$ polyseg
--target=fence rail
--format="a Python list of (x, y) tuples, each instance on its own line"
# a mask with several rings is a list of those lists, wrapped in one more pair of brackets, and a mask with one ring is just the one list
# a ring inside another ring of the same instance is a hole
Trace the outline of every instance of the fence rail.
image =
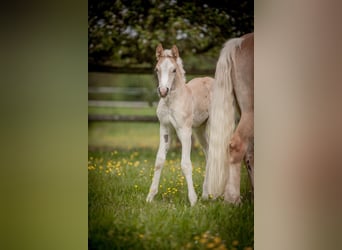
[(88, 115), (88, 122), (92, 122), (97, 121), (97, 122), (101, 121), (124, 122), (158, 122), (158, 118), (155, 116), (151, 116), (131, 115)]
[[(98, 100), (89, 100), (88, 102), (88, 106), (91, 107), (110, 107), (114, 108), (118, 107), (137, 108), (143, 108), (150, 107), (150, 104), (146, 101), (116, 101)], [(157, 102), (153, 102), (152, 105), (153, 107), (157, 106)]]
[[(139, 88), (129, 87), (125, 88), (121, 87), (112, 87), (104, 86), (98, 87), (90, 86), (92, 87), (88, 87), (88, 93), (92, 93), (96, 94), (100, 93), (101, 94), (120, 94), (131, 95), (135, 95), (143, 93), (148, 93), (148, 88), (142, 88), (144, 87)], [(155, 90), (154, 90), (155, 92), (157, 91)]]
[[(88, 114), (88, 122), (99, 122), (103, 121), (116, 122), (158, 122), (158, 118), (156, 116), (136, 115), (115, 115), (93, 114)], [(152, 75), (153, 71), (152, 67), (145, 67), (141, 68), (131, 67), (116, 67), (96, 64), (88, 63), (88, 72), (101, 72), (119, 74), (148, 74)], [(88, 86), (88, 94), (123, 94), (131, 97), (132, 96), (140, 94), (145, 94), (152, 90), (143, 87), (139, 88), (129, 88), (109, 86)], [(92, 100), (88, 100), (88, 107), (108, 107), (115, 108), (119, 107), (136, 108), (143, 108), (150, 107), (150, 103), (147, 101), (136, 101)], [(215, 69), (203, 70), (195, 70), (189, 69), (186, 74), (195, 75), (214, 75)], [(157, 106), (157, 102), (152, 102), (153, 107)]]

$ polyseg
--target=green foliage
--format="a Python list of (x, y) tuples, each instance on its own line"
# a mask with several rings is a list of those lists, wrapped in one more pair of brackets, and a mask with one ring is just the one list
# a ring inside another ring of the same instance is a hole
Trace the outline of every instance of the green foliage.
[(163, 1), (151, 0), (147, 1), (137, 0), (105, 1), (89, 0), (88, 26), (89, 38), (89, 61), (95, 63), (104, 63), (120, 65), (147, 63), (151, 65), (155, 60), (155, 47), (161, 42), (166, 47), (176, 44), (185, 57), (192, 54), (211, 56), (215, 58), (222, 45), (228, 38), (238, 36), (253, 31), (253, 1), (226, 0), (222, 1), (213, 0), (209, 1)]

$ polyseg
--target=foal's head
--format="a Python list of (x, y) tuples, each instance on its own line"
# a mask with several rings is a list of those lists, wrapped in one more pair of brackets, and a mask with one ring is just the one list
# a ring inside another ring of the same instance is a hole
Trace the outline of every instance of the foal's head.
[(155, 69), (158, 79), (158, 91), (159, 95), (163, 98), (167, 96), (169, 92), (175, 88), (175, 81), (183, 81), (185, 84), (185, 78), (184, 74), (185, 74), (183, 67), (181, 57), (180, 59), (178, 49), (174, 44), (171, 50), (167, 49), (165, 51), (160, 43), (156, 48), (156, 52), (157, 64)]

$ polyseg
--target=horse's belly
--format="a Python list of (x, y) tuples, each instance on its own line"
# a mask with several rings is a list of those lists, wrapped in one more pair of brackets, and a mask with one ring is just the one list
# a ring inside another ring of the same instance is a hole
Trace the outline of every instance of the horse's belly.
[(193, 127), (195, 128), (201, 126), (203, 123), (207, 121), (209, 115), (208, 112), (203, 112), (199, 113), (195, 113), (194, 116), (192, 128)]

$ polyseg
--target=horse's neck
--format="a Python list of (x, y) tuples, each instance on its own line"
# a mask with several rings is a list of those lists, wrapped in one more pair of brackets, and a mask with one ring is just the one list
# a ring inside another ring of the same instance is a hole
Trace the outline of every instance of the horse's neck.
[(180, 74), (177, 74), (174, 80), (173, 86), (171, 90), (171, 94), (174, 94), (172, 95), (177, 96), (182, 92), (186, 85), (185, 82), (185, 77)]
[(179, 98), (183, 98), (184, 95), (183, 94), (185, 91), (186, 85), (183, 77), (182, 76), (177, 74), (174, 80), (173, 85), (169, 94), (164, 100), (166, 105), (169, 107), (170, 107), (179, 102)]

